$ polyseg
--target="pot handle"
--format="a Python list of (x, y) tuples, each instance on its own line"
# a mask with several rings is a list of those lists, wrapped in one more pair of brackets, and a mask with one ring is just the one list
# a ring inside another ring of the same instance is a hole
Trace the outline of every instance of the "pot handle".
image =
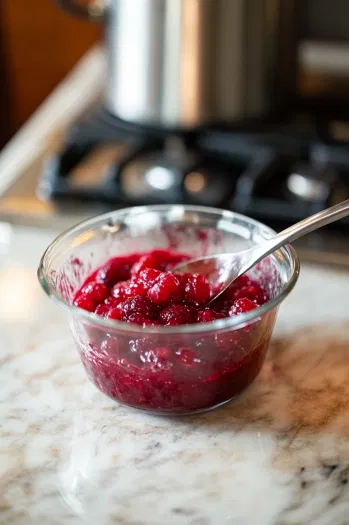
[(75, 0), (56, 0), (56, 3), (65, 10), (70, 13), (79, 18), (92, 20), (95, 21), (101, 21), (106, 18), (107, 10), (107, 4), (102, 0), (94, 0), (90, 1), (85, 5), (80, 3)]

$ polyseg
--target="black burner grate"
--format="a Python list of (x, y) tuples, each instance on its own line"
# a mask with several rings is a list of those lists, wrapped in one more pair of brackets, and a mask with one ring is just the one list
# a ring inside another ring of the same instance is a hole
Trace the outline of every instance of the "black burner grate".
[[(61, 152), (47, 160), (44, 173), (39, 185), (39, 193), (43, 198), (61, 201), (66, 199), (87, 202), (103, 202), (114, 208), (131, 205), (159, 203), (188, 203), (222, 207), (235, 210), (273, 224), (293, 222), (349, 197), (349, 143), (334, 141), (328, 131), (330, 126), (306, 121), (260, 130), (239, 131), (228, 127), (203, 128), (194, 132), (184, 133), (177, 130), (162, 130), (131, 125), (113, 117), (103, 110), (99, 110), (96, 114), (78, 123), (71, 129)], [(119, 160), (111, 165), (102, 180), (92, 186), (74, 186), (70, 173), (97, 148), (104, 143), (124, 144), (124, 151)], [(343, 220), (341, 226), (348, 227), (349, 223)]]

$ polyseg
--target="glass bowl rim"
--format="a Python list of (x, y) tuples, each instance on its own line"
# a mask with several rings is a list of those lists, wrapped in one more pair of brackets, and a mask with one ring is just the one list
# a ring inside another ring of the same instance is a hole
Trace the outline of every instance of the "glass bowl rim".
[(299, 258), (294, 248), (290, 245), (283, 246), (280, 250), (288, 255), (290, 263), (292, 274), (281, 293), (258, 308), (249, 312), (207, 323), (197, 323), (188, 325), (144, 327), (136, 324), (106, 319), (75, 306), (62, 298), (46, 278), (45, 264), (47, 259), (59, 243), (72, 234), (87, 230), (96, 222), (107, 220), (118, 214), (122, 215), (130, 213), (134, 214), (149, 212), (157, 212), (173, 210), (214, 214), (219, 214), (225, 219), (231, 219), (238, 218), (253, 224), (272, 236), (277, 232), (262, 223), (242, 214), (218, 208), (192, 205), (171, 205), (163, 204), (161, 205), (137, 206), (115, 210), (89, 218), (78, 223), (61, 233), (51, 242), (42, 255), (37, 272), (39, 282), (46, 294), (58, 305), (68, 310), (72, 314), (94, 325), (109, 330), (130, 333), (141, 332), (145, 334), (196, 334), (228, 329), (237, 329), (255, 321), (266, 313), (278, 306), (290, 293), (298, 280), (300, 269)]

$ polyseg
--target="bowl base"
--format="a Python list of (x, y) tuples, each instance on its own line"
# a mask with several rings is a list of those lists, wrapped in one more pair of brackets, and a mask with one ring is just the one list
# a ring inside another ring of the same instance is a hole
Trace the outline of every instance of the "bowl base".
[(106, 397), (113, 400), (116, 403), (120, 405), (128, 408), (134, 411), (155, 416), (164, 417), (179, 417), (186, 416), (197, 415), (212, 411), (220, 408), (228, 404), (238, 400), (244, 392), (248, 389), (250, 384), (244, 391), (226, 400), (209, 407), (185, 411), (176, 411), (156, 409), (156, 410), (135, 407), (126, 403), (120, 402), (109, 396)]

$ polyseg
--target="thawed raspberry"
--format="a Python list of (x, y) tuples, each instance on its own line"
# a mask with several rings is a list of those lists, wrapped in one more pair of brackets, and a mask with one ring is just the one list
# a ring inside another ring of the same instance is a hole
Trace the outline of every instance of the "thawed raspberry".
[(95, 313), (98, 315), (103, 316), (101, 317), (107, 316), (110, 310), (110, 305), (103, 303), (101, 304), (99, 304), (95, 310)]
[(127, 319), (127, 322), (139, 325), (147, 325), (147, 324), (150, 320), (141, 313), (137, 312), (129, 315)]
[(109, 296), (104, 302), (104, 304), (108, 305), (110, 307), (115, 307), (121, 303), (119, 302), (123, 302), (118, 298), (114, 297), (113, 295), (109, 295)]
[(146, 296), (148, 291), (148, 286), (145, 282), (137, 280), (130, 280), (128, 285), (124, 290), (124, 294), (125, 298), (130, 298), (138, 296)]
[(146, 283), (151, 287), (154, 283), (157, 278), (162, 273), (158, 270), (153, 268), (146, 268), (139, 273), (138, 278), (140, 280)]
[(89, 295), (85, 295), (81, 294), (81, 295), (77, 296), (73, 303), (74, 305), (87, 311), (92, 312), (95, 310), (96, 306), (96, 302), (94, 301), (93, 297)]
[(132, 276), (136, 276), (140, 274), (143, 270), (150, 268), (156, 269), (159, 266), (158, 261), (152, 254), (148, 254), (150, 255), (145, 255), (143, 256), (132, 266), (131, 273)]
[(204, 309), (206, 310), (202, 310), (197, 313), (197, 322), (200, 323), (209, 323), (214, 321), (215, 319), (215, 317), (213, 311), (209, 309)]
[(245, 298), (238, 299), (234, 302), (229, 311), (229, 316), (233, 316), (249, 312), (257, 308), (256, 304), (248, 298), (244, 297)]
[(181, 297), (181, 284), (177, 277), (173, 273), (161, 273), (155, 281), (153, 285), (148, 291), (148, 296), (153, 303), (157, 305), (162, 305), (168, 303), (170, 300), (179, 301)]
[(86, 295), (84, 296), (89, 296), (94, 300), (96, 304), (103, 302), (108, 296), (109, 294), (109, 290), (104, 284), (96, 282), (91, 282), (84, 286), (81, 290), (81, 294)]
[(179, 304), (175, 304), (166, 308), (160, 312), (159, 317), (160, 322), (164, 325), (169, 326), (174, 326), (184, 324), (188, 324), (194, 322), (193, 320), (194, 316), (192, 311), (187, 307)]
[(204, 275), (198, 274), (194, 274), (187, 277), (187, 281), (185, 285), (184, 292), (184, 297), (186, 301), (192, 303), (196, 305), (200, 305), (204, 304), (209, 300), (210, 296), (210, 286), (207, 280)]
[(239, 277), (219, 299), (205, 308), (204, 306), (210, 298), (210, 285), (202, 274), (177, 274), (169, 271), (171, 265), (188, 259), (187, 256), (163, 250), (155, 250), (145, 254), (133, 254), (129, 256), (115, 257), (91, 274), (86, 283), (76, 294), (73, 304), (101, 316), (123, 321), (137, 323), (143, 326), (188, 324), (193, 323), (209, 323), (222, 318), (241, 313), (248, 303), (236, 303), (237, 300), (250, 300), (256, 307), (268, 301), (268, 295), (258, 284), (246, 275)]
[(141, 314), (148, 319), (151, 319), (154, 315), (154, 308), (150, 301), (147, 297), (137, 296), (139, 297), (130, 298), (120, 304), (120, 308), (122, 311), (122, 319), (127, 320), (133, 314)]
[(117, 321), (122, 320), (123, 316), (123, 311), (120, 306), (119, 304), (118, 306), (110, 308), (107, 314), (108, 319), (119, 320)]
[(128, 281), (122, 281), (117, 283), (113, 286), (112, 291), (111, 293), (114, 298), (120, 300), (118, 301), (123, 301), (121, 300), (125, 299), (125, 291), (128, 285)]

